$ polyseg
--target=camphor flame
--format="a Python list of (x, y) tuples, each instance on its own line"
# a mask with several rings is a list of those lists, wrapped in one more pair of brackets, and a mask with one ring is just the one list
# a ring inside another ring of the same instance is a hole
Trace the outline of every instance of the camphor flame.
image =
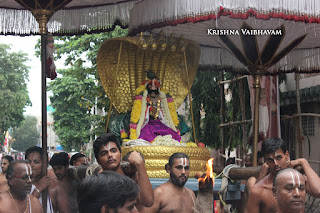
[(213, 166), (213, 162), (214, 158), (210, 158), (207, 162), (206, 165), (207, 169), (206, 172), (206, 176), (204, 178), (200, 178), (198, 179), (199, 183), (201, 181), (202, 183), (206, 183), (205, 182), (209, 176), (212, 180), (212, 184), (214, 185), (214, 179)]

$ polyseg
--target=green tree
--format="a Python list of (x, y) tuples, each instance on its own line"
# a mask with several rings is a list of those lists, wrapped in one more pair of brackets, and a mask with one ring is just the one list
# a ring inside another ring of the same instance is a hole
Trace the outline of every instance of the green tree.
[(81, 94), (78, 93), (86, 87), (86, 91), (87, 90), (94, 85), (93, 79), (87, 79), (84, 81), (78, 81), (76, 77), (71, 73), (75, 70), (72, 68), (65, 70), (60, 70), (59, 73), (64, 75), (62, 76), (64, 77), (58, 78), (51, 82), (48, 88), (52, 93), (52, 95), (50, 98), (52, 106), (56, 110), (52, 113), (54, 120), (55, 133), (59, 136), (60, 142), (66, 150), (70, 150), (72, 148), (79, 150), (81, 146), (85, 143), (89, 141), (90, 118), (87, 112), (91, 110), (84, 106), (80, 106), (79, 102), (81, 99)]
[(5, 44), (0, 44), (0, 110), (0, 140), (2, 144), (6, 130), (7, 132), (9, 128), (17, 127), (24, 118), (23, 117), (24, 107), (31, 105), (29, 97), (27, 88), (27, 84), (29, 69), (25, 64), (28, 59), (27, 54), (20, 52), (10, 52), (10, 46)]
[[(109, 100), (106, 96), (104, 89), (100, 84), (96, 66), (96, 57), (99, 49), (104, 40), (112, 38), (126, 36), (128, 31), (117, 26), (113, 32), (88, 35), (55, 37), (56, 59), (66, 55), (65, 65), (72, 67), (66, 70), (58, 70), (58, 78), (51, 82), (48, 88), (53, 94), (50, 98), (52, 105), (56, 110), (53, 114), (55, 131), (60, 139), (62, 144), (67, 151), (73, 148), (79, 150), (82, 145), (89, 141), (90, 134), (99, 135), (105, 131), (106, 120), (105, 116), (95, 115), (91, 115), (91, 110), (96, 104), (98, 109), (103, 109), (107, 112), (109, 105)], [(91, 125), (93, 123), (94, 130), (90, 133)]]
[(19, 151), (23, 151), (23, 152), (30, 147), (34, 146), (38, 144), (40, 135), (38, 130), (37, 127), (37, 118), (33, 116), (27, 115), (24, 121), (22, 121), (20, 127), (17, 127), (13, 129), (11, 134), (14, 139), (14, 141), (11, 146), (12, 146), (12, 148)]
[[(215, 72), (205, 71), (198, 70), (195, 80), (191, 89), (194, 118), (196, 129), (196, 136), (198, 140), (210, 146), (219, 147), (220, 145), (218, 124), (220, 123), (220, 94), (218, 82), (219, 78), (218, 79), (219, 74)], [(200, 114), (201, 111), (205, 113), (204, 117)]]
[[(197, 140), (205, 143), (205, 144), (215, 148), (221, 148), (221, 129), (218, 127), (221, 122), (221, 107), (219, 77), (220, 73), (218, 71), (198, 70), (196, 77), (191, 90), (193, 101), (193, 108)], [(241, 114), (239, 89), (238, 84), (235, 82), (229, 85), (229, 89), (231, 96), (231, 101), (225, 103), (225, 116), (226, 122), (241, 120)], [(236, 125), (229, 127), (225, 127), (225, 148), (233, 148), (242, 143), (242, 125)], [(249, 90), (246, 81), (242, 80), (244, 91), (246, 115), (246, 119), (250, 119), (251, 115)], [(225, 73), (226, 80), (235, 78), (236, 76), (230, 73)], [(247, 134), (249, 130), (249, 125), (247, 125)], [(204, 116), (199, 113), (202, 112)]]

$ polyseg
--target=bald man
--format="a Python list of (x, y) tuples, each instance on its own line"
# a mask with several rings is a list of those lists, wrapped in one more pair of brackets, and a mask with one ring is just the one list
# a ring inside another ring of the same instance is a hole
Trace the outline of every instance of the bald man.
[(290, 161), (289, 156), (287, 143), (280, 138), (269, 138), (263, 142), (262, 147), (262, 151), (264, 154), (265, 160), (269, 168), (269, 174), (253, 186), (249, 194), (249, 197), (245, 212), (248, 213), (266, 213), (275, 212), (277, 208), (278, 204), (275, 199), (272, 191), (274, 179), (278, 172), (286, 168), (296, 168), (297, 166), (301, 166), (305, 174), (304, 176), (306, 181), (306, 192), (310, 195), (314, 197), (320, 197), (320, 178), (314, 171), (306, 159), (302, 158)]
[(299, 172), (293, 169), (289, 168), (278, 172), (274, 180), (273, 192), (278, 204), (277, 213), (305, 213), (305, 207), (306, 185), (306, 181), (304, 176)]

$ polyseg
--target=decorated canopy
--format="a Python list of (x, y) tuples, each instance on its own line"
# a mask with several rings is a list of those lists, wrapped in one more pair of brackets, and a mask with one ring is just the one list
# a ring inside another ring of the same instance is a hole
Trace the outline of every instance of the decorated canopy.
[(34, 7), (49, 3), (47, 9), (55, 8), (54, 6), (61, 3), (68, 2), (63, 7), (53, 14), (48, 24), (48, 32), (55, 34), (79, 34), (88, 32), (90, 33), (104, 31), (112, 29), (115, 23), (125, 26), (129, 23), (129, 12), (137, 0), (32, 0), (0, 0), (0, 34), (18, 34), (22, 35), (39, 34), (39, 27), (36, 20), (26, 6)]
[(174, 33), (178, 36), (182, 34), (188, 39), (195, 41), (202, 46), (201, 56), (200, 60), (202, 64), (209, 66), (215, 70), (222, 70), (253, 75), (254, 79), (253, 84), (255, 89), (254, 104), (254, 128), (253, 161), (256, 166), (256, 159), (259, 124), (259, 113), (260, 81), (261, 75), (276, 75), (281, 72), (320, 72), (320, 16), (320, 0), (251, 0), (247, 1), (233, 0), (156, 0), (145, 0), (136, 4), (130, 13), (129, 34), (134, 35), (140, 32), (147, 32), (158, 33), (163, 30), (166, 35)]
[[(136, 4), (132, 10), (130, 16), (129, 33), (133, 35), (139, 32), (149, 32), (158, 33), (163, 30), (165, 34), (175, 33), (178, 37), (181, 33), (188, 39), (193, 40), (202, 46), (201, 63), (205, 65), (212, 65), (225, 68), (232, 67), (233, 69), (245, 72), (243, 64), (238, 61), (239, 57), (232, 52), (221, 39), (218, 33), (226, 35), (233, 44), (246, 56), (246, 48), (253, 44), (243, 40), (239, 35), (232, 35), (230, 30), (238, 30), (241, 34), (241, 28), (245, 22), (251, 29), (260, 30), (274, 30), (282, 26), (284, 27), (280, 44), (272, 53), (274, 57), (295, 41), (299, 37), (306, 35), (306, 37), (299, 46), (292, 51), (281, 60), (269, 69), (270, 73), (281, 72), (299, 71), (306, 72), (318, 72), (318, 67), (320, 67), (320, 24), (320, 2), (316, 0), (304, 0), (288, 1), (270, 0), (266, 1), (262, 0), (241, 1), (229, 0), (221, 0), (217, 1), (207, 0), (161, 0), (155, 1), (149, 0), (145, 0)], [(263, 35), (257, 35), (254, 43), (258, 48), (257, 55), (262, 52), (268, 40), (270, 40), (270, 33)], [(221, 30), (227, 30), (229, 33)]]

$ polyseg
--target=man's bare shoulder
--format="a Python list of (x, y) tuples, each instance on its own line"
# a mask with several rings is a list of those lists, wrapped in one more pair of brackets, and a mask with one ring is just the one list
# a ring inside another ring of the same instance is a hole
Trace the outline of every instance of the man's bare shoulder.
[(259, 181), (254, 185), (253, 186), (251, 189), (250, 193), (252, 193), (257, 196), (262, 196), (264, 190), (268, 190), (269, 187), (268, 187), (271, 181), (270, 180), (269, 175), (265, 177)]
[(31, 194), (28, 196), (30, 196), (30, 200), (32, 203), (33, 204), (37, 205), (35, 206), (40, 206), (41, 208), (41, 204), (38, 198), (37, 198)]
[(39, 200), (40, 199), (38, 199), (32, 195), (30, 193), (31, 208), (33, 213), (42, 213), (43, 211), (42, 205), (41, 204)]
[(5, 201), (6, 201), (6, 200), (8, 197), (8, 193), (6, 190), (5, 192), (1, 192), (0, 195), (0, 201), (1, 203)]
[(170, 187), (168, 183), (169, 182), (167, 182), (163, 184), (154, 189), (154, 194), (160, 195), (166, 193)]
[(253, 199), (258, 201), (265, 202), (267, 201), (264, 199), (268, 198), (269, 200), (270, 192), (272, 195), (272, 188), (273, 182), (272, 178), (268, 175), (262, 179), (257, 183), (253, 186), (250, 192), (249, 199)]
[(50, 183), (48, 188), (50, 192), (51, 191), (52, 192), (61, 191), (61, 188), (63, 188), (57, 179), (50, 179)]
[(37, 203), (39, 203), (41, 206), (41, 204), (38, 198), (37, 198), (31, 194), (29, 194), (30, 198), (31, 201)]
[(264, 188), (269, 185), (273, 183), (273, 179), (272, 181), (270, 175), (268, 175), (266, 176), (255, 184), (254, 187), (260, 187)]
[(5, 192), (1, 192), (0, 195), (0, 213), (5, 213), (11, 210), (11, 198), (8, 192), (7, 191)]
[(194, 198), (196, 198), (195, 193), (190, 189), (185, 187), (186, 192), (192, 196)]

